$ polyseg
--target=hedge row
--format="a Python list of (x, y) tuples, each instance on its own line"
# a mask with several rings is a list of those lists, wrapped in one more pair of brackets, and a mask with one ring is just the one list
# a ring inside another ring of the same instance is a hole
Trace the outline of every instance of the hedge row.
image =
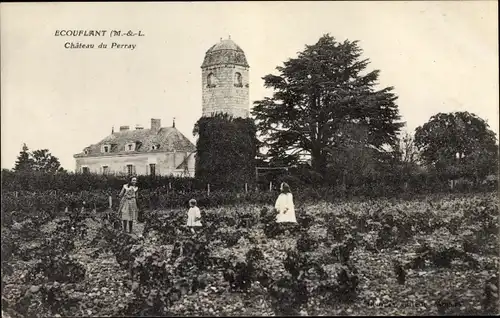
[[(14, 172), (7, 170), (1, 172), (2, 192), (24, 191), (35, 192), (55, 191), (65, 193), (78, 193), (86, 191), (100, 191), (111, 192), (119, 190), (128, 180), (128, 176), (118, 175), (109, 175), (66, 173), (48, 174), (40, 172)], [(449, 181), (434, 174), (428, 173), (405, 175), (394, 172), (390, 174), (384, 174), (361, 176), (347, 176), (345, 192), (353, 196), (379, 196), (396, 195), (404, 190), (416, 193), (440, 192), (449, 190)], [(161, 176), (138, 176), (138, 182), (141, 190), (156, 190), (166, 192), (190, 192), (207, 190), (207, 184), (192, 178)], [(268, 189), (270, 180), (276, 186), (282, 181), (286, 181), (296, 190), (303, 191), (303, 189), (319, 187), (320, 182), (306, 172), (297, 170), (285, 175), (277, 176), (270, 175), (268, 180), (261, 180), (259, 187), (261, 190)], [(223, 191), (245, 192), (245, 182), (225, 188), (211, 184), (210, 187), (212, 191)], [(338, 177), (326, 183), (331, 187), (341, 191), (342, 185)], [(252, 191), (256, 186), (254, 180), (248, 180), (247, 189)]]
[[(51, 190), (60, 191), (71, 193), (100, 190), (111, 191), (119, 189), (128, 181), (127, 175), (103, 175), (95, 174), (65, 173), (49, 174), (41, 172), (32, 171), (26, 172), (15, 172), (7, 170), (2, 170), (1, 176), (2, 188), (2, 192), (21, 191), (42, 192)], [(187, 191), (196, 187), (196, 181), (192, 178), (186, 178), (166, 176), (138, 176), (138, 182), (141, 186), (141, 189), (153, 189), (162, 188), (167, 189), (171, 188), (180, 191)]]

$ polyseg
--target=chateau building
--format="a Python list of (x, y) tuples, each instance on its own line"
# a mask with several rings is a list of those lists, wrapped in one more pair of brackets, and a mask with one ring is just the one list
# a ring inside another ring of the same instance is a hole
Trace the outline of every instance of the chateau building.
[(133, 130), (129, 130), (129, 126), (121, 126), (119, 131), (112, 133), (99, 142), (85, 148), (82, 153), (73, 155), (76, 161), (76, 171), (86, 173), (143, 175), (155, 175), (194, 176), (195, 162), (195, 153), (196, 149), (192, 142), (183, 135), (180, 131), (175, 128), (175, 123), (170, 127), (161, 127), (161, 119), (151, 119), (151, 126), (148, 130), (138, 126)]
[[(145, 129), (139, 126), (132, 130), (127, 126), (121, 126), (119, 131), (112, 133), (97, 143), (87, 147), (80, 153), (74, 155), (76, 162), (76, 171), (84, 173), (144, 175), (169, 175), (193, 177), (195, 172), (195, 157), (196, 147), (179, 131), (175, 127), (175, 123), (170, 127), (161, 127), (160, 119), (151, 119), (151, 129)], [(225, 113), (235, 117), (247, 118), (249, 114), (249, 65), (242, 49), (229, 38), (225, 40), (221, 38), (220, 42), (212, 46), (206, 53), (202, 66), (202, 116), (209, 117), (219, 113)]]

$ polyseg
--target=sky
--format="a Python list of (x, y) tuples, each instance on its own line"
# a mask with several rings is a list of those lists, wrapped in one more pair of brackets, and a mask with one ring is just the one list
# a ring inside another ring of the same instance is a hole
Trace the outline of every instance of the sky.
[[(46, 149), (59, 158), (63, 168), (74, 171), (75, 161), (73, 155), (110, 134), (112, 127), (142, 125), (148, 129), (151, 118), (160, 118), (163, 126), (170, 126), (175, 116), (177, 129), (194, 142), (192, 128), (201, 115), (201, 65), (206, 51), (219, 40), (228, 36), (244, 50), (250, 66), (250, 103), (271, 95), (272, 91), (264, 89), (262, 77), (276, 72), (275, 68), (327, 33), (339, 40), (358, 40), (364, 57), (371, 60), (368, 70), (380, 69), (379, 87), (394, 86), (402, 119), (407, 123), (405, 129), (412, 132), (437, 112), (469, 111), (486, 120), (497, 135), (499, 130), (498, 24), (498, 1), (433, 1), (305, 2), (219, 2), (137, 3), (0, 3), (1, 111), (1, 168), (12, 168), (24, 142), (31, 149)], [(121, 37), (119, 43), (136, 45), (135, 50), (64, 49), (65, 41), (87, 43), (113, 42), (112, 38), (55, 36), (56, 30), (139, 30), (146, 36), (133, 38)]]

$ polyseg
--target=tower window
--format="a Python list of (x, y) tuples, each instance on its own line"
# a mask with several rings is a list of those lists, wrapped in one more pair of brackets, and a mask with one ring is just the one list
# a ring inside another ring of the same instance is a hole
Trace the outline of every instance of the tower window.
[(214, 77), (213, 73), (209, 73), (211, 74), (208, 74), (207, 79), (207, 86), (208, 88), (212, 88), (216, 87), (215, 82), (215, 75)]
[(242, 77), (241, 73), (237, 72), (235, 74), (234, 82), (234, 86), (237, 87), (243, 87), (242, 81)]

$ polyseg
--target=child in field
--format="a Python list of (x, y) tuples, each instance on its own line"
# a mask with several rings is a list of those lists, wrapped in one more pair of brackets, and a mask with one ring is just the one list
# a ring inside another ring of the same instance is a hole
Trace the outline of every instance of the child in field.
[(291, 192), (288, 184), (283, 182), (280, 188), (281, 192), (275, 203), (275, 208), (278, 212), (277, 219), (276, 221), (279, 223), (291, 222), (292, 223), (297, 223), (295, 215), (294, 205), (293, 200), (293, 196)]
[(187, 226), (191, 228), (192, 232), (193, 231), (195, 230), (193, 228), (202, 226), (201, 219), (201, 213), (198, 207), (197, 208), (197, 203), (195, 199), (191, 199), (189, 202), (190, 207), (188, 211), (188, 215)]

